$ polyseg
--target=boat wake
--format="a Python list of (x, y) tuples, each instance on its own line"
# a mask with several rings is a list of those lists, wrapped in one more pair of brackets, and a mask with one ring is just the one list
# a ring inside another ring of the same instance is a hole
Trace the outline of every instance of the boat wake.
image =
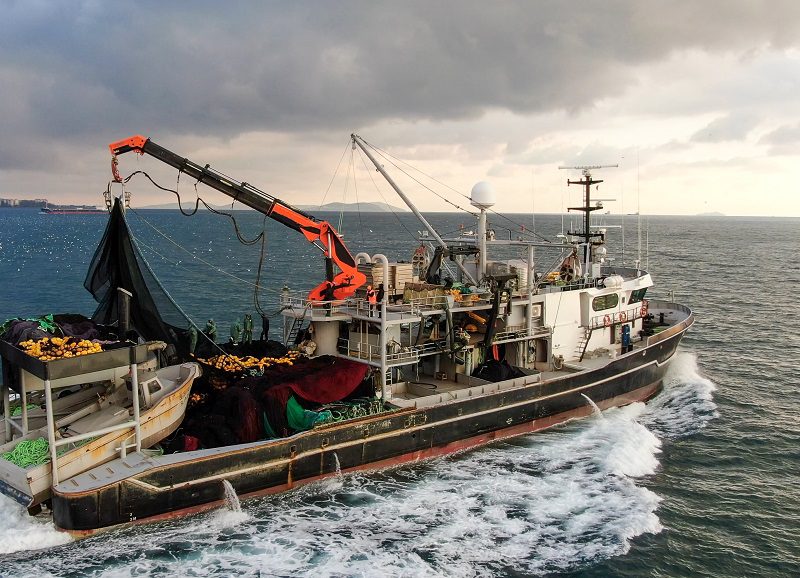
[[(674, 359), (662, 394), (647, 406), (639, 403), (602, 412), (605, 419), (590, 419), (445, 458), (372, 474), (349, 474), (247, 504), (247, 514), (221, 510), (187, 519), (114, 531), (44, 551), (13, 555), (3, 570), (8, 576), (81, 573), (97, 576), (115, 576), (134, 568), (139, 575), (185, 574), (200, 568), (208, 575), (373, 575), (378, 568), (382, 575), (469, 575), (536, 574), (573, 569), (627, 552), (634, 537), (663, 530), (656, 513), (660, 498), (640, 481), (658, 470), (661, 439), (688, 435), (710, 421), (717, 411), (711, 396), (713, 385), (697, 373), (694, 356), (683, 353)], [(2, 521), (5, 547), (19, 536), (17, 529), (29, 525), (39, 533), (15, 549), (60, 545), (66, 539), (49, 527), (23, 519), (21, 508), (11, 522)]]
[(713, 399), (713, 393), (717, 388), (711, 381), (700, 374), (697, 365), (697, 360), (694, 354), (679, 350), (674, 356), (665, 376), (663, 392), (647, 404), (647, 411), (641, 422), (661, 438), (674, 439), (694, 434), (707, 426), (709, 422), (718, 416), (717, 406)]
[(49, 518), (29, 516), (24, 508), (14, 501), (4, 495), (0, 494), (0, 554), (10, 554), (14, 552), (48, 548), (70, 542), (71, 538), (67, 534), (57, 531)]

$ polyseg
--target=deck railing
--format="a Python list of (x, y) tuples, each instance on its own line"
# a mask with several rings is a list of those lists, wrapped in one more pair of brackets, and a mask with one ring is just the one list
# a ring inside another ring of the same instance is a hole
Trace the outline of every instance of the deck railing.
[[(418, 361), (420, 357), (434, 354), (446, 350), (447, 346), (446, 340), (439, 340), (417, 345), (404, 346), (394, 341), (390, 341), (387, 345), (386, 361), (388, 365), (399, 365)], [(360, 341), (356, 341), (345, 338), (339, 338), (338, 343), (339, 353), (354, 358), (372, 361), (379, 361), (381, 357), (380, 345)]]
[(598, 315), (593, 316), (590, 321), (590, 329), (596, 329), (602, 327), (606, 327), (622, 323), (630, 322), (643, 317), (647, 314), (647, 305), (644, 303), (639, 303), (634, 307), (630, 307), (621, 311), (610, 311), (602, 312)]

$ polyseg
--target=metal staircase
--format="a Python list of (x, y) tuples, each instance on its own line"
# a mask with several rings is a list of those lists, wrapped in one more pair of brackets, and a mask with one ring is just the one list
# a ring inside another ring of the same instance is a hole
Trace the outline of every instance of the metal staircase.
[(310, 303), (304, 307), (302, 315), (299, 317), (294, 317), (288, 331), (284, 331), (284, 345), (289, 348), (294, 342), (303, 325), (306, 317), (311, 307)]
[(591, 337), (592, 330), (588, 327), (584, 327), (584, 333), (579, 341), (576, 349), (576, 353), (579, 357), (579, 361), (583, 360), (587, 347)]

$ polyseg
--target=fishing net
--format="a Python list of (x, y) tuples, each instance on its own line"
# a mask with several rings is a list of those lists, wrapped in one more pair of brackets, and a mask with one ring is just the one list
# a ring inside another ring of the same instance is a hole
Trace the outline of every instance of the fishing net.
[(116, 199), (102, 239), (94, 255), (83, 285), (99, 304), (92, 317), (93, 321), (108, 325), (116, 323), (119, 317), (117, 288), (122, 288), (132, 293), (130, 304), (131, 327), (145, 340), (160, 340), (173, 345), (181, 356), (188, 355), (189, 337), (185, 318), (178, 307), (160, 285), (142, 257), (133, 240), (127, 224), (120, 199)]

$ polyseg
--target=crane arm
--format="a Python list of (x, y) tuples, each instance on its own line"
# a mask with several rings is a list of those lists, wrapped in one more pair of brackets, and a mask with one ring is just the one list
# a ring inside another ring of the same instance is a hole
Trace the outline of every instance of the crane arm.
[[(110, 144), (109, 148), (112, 155), (112, 171), (115, 183), (122, 181), (118, 171), (118, 155), (132, 151), (142, 155), (147, 154), (248, 206), (282, 224), (303, 234), (309, 242), (321, 245), (326, 259), (326, 280), (309, 292), (309, 299), (313, 301), (344, 299), (353, 295), (357, 289), (366, 282), (366, 276), (357, 270), (357, 264), (338, 233), (330, 223), (315, 218), (293, 207), (287, 203), (245, 182), (239, 182), (211, 169), (209, 165), (200, 165), (169, 150), (140, 135), (136, 135)], [(340, 273), (334, 274), (333, 263), (339, 267)]]

